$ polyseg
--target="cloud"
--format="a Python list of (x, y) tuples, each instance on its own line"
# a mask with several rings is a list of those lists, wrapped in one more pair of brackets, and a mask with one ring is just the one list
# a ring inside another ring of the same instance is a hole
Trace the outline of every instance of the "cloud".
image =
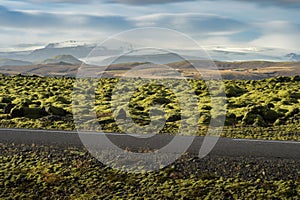
[(194, 1), (196, 0), (109, 0), (106, 2), (115, 3), (126, 4), (135, 5), (139, 5), (156, 4), (163, 4), (172, 3), (181, 2)]
[(133, 23), (125, 17), (112, 15), (100, 16), (96, 15), (68, 14), (60, 14), (36, 12), (31, 12), (13, 11), (1, 6), (0, 7), (0, 27), (1, 31), (0, 36), (1, 39), (0, 44), (1, 48), (8, 48), (21, 43), (35, 43), (37, 42), (46, 44), (50, 42), (57, 41), (74, 40), (101, 41), (111, 35), (135, 27)]
[[(101, 0), (97, 1), (91, 0), (27, 0), (23, 1), (13, 0), (17, 3), (17, 7), (13, 4), (1, 3), (7, 7), (0, 7), (0, 17), (1, 39), (0, 44), (9, 43), (13, 44), (24, 43), (23, 39), (27, 37), (25, 43), (32, 43), (48, 41), (50, 42), (74, 39), (83, 40), (87, 38), (97, 38), (99, 34), (104, 39), (109, 36), (128, 29), (135, 28), (153, 26), (173, 29), (184, 33), (205, 44), (223, 44), (248, 43), (252, 45), (267, 46), (271, 46), (287, 48), (300, 46), (300, 39), (298, 35), (300, 29), (297, 23), (298, 12), (288, 8), (299, 8), (300, 0), (255, 0), (251, 1), (241, 0), (230, 0), (229, 3), (221, 0), (189, 0), (189, 4), (184, 0), (167, 0), (163, 1), (155, 0)], [(199, 13), (209, 12), (214, 14), (201, 14)], [(169, 4), (161, 6), (152, 4)], [(273, 21), (275, 20), (281, 19), (283, 21)], [(171, 4), (177, 2), (182, 4)]]
[[(89, 3), (95, 1), (93, 0), (26, 0), (24, 1), (35, 3), (67, 3), (80, 4)], [(18, 1), (20, 0), (16, 0)]]
[[(84, 4), (93, 2), (94, 3), (107, 3), (120, 4), (137, 5), (139, 6), (153, 4), (165, 4), (182, 2), (183, 3), (190, 1), (193, 1), (201, 3), (202, 2), (206, 2), (210, 1), (218, 3), (224, 2), (224, 0), (97, 0), (99, 1), (93, 0), (25, 0), (25, 1), (33, 3), (59, 3), (80, 4)], [(299, 8), (300, 6), (300, 1), (298, 0), (251, 0), (253, 1), (245, 0), (233, 0), (248, 3), (254, 3), (263, 6), (276, 6), (281, 7), (283, 6), (289, 8)], [(20, 0), (15, 0), (18, 1)]]
[(270, 21), (272, 22), (265, 23), (261, 23), (257, 25), (262, 31), (262, 36), (252, 41), (251, 44), (259, 46), (264, 46), (280, 48), (292, 49), (296, 49), (298, 50), (300, 46), (300, 36), (299, 34), (300, 30), (300, 26), (299, 24), (295, 24), (287, 21)]
[(132, 23), (124, 17), (120, 16), (100, 16), (68, 14), (62, 14), (40, 13), (32, 13), (17, 11), (12, 11), (0, 6), (0, 27), (13, 28), (20, 29), (24, 28), (37, 29), (50, 29), (54, 30), (67, 29), (87, 29), (112, 31), (119, 30), (123, 30), (132, 27)]
[(240, 2), (249, 4), (250, 3), (257, 5), (261, 7), (267, 7), (265, 6), (271, 7), (273, 6), (283, 8), (291, 9), (295, 9), (300, 8), (300, 0), (251, 0), (253, 1), (247, 0), (229, 0), (231, 1), (223, 0), (84, 0), (30, 0), (23, 0), (25, 1), (18, 0), (10, 1), (12, 2), (16, 2), (29, 3), (34, 5), (41, 4), (49, 5), (50, 4), (100, 4), (105, 5), (114, 4), (136, 6), (149, 6), (157, 4), (157, 5), (162, 4), (170, 4), (179, 3), (194, 2), (195, 6), (199, 5), (199, 6), (206, 2), (212, 2), (216, 4), (216, 5), (220, 3), (235, 2)]
[(177, 14), (171, 14), (168, 13), (164, 14), (157, 14), (149, 15), (138, 17), (133, 18), (133, 19), (138, 27), (145, 26), (152, 26), (163, 27), (185, 32), (193, 34), (208, 35), (229, 35), (233, 33), (237, 33), (241, 31), (247, 27), (246, 24), (236, 20), (216, 15), (202, 14), (193, 14), (189, 13)]
[(26, 0), (27, 2), (38, 3), (66, 3), (81, 4), (94, 2), (97, 3), (111, 3), (122, 4), (137, 5), (141, 5), (158, 4), (164, 4), (180, 2), (194, 1), (198, 1), (196, 0), (98, 0), (100, 1), (92, 0)]
[(254, 3), (257, 4), (261, 6), (275, 6), (289, 8), (299, 8), (300, 6), (300, 0), (251, 0), (253, 1), (245, 0), (234, 0), (237, 1), (250, 3)]
[(229, 35), (234, 33), (238, 33), (245, 29), (247, 25), (237, 20), (216, 15), (183, 13), (184, 14), (156, 14), (130, 18), (122, 16), (110, 15), (105, 16), (91, 15), (62, 14), (40, 13), (32, 13), (17, 11), (13, 11), (9, 10), (4, 7), (0, 7), (0, 27), (21, 29), (56, 30), (56, 31), (63, 30), (79, 30), (84, 29), (97, 31), (96, 30), (107, 32), (113, 32), (127, 30), (131, 28), (152, 26), (168, 28), (188, 33), (204, 35)]
[(247, 25), (239, 21), (232, 19), (216, 15), (204, 14), (194, 14), (188, 13), (174, 14), (166, 13), (164, 14), (157, 14), (149, 15), (138, 17), (133, 18), (133, 19), (138, 27), (143, 27), (147, 26), (168, 28), (183, 32), (193, 37), (204, 38), (202, 37), (220, 36), (224, 36), (229, 35), (243, 31), (247, 28)]

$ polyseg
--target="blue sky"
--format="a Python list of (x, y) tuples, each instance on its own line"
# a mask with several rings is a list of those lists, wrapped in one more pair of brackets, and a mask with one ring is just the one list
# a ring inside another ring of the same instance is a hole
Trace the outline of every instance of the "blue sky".
[(91, 41), (100, 42), (107, 37), (129, 29), (152, 26), (173, 29), (187, 34), (204, 46), (216, 45), (221, 46), (256, 46), (273, 47), (289, 49), (298, 49), (300, 45), (300, 11), (300, 0), (256, 0), (252, 1), (242, 0), (192, 0), (188, 1), (178, 0), (100, 0), (96, 1), (90, 0), (27, 0), (23, 1), (13, 0), (0, 1), (0, 49), (19, 46), (42, 45), (52, 42), (59, 42), (69, 40)]

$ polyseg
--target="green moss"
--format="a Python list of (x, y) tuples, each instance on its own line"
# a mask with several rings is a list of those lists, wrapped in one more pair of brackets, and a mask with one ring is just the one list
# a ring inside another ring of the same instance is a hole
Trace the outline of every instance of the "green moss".
[[(97, 116), (102, 129), (108, 132), (119, 131), (112, 115), (114, 111), (111, 107), (111, 99), (114, 88), (119, 79), (104, 78), (100, 80), (88, 79), (61, 78), (41, 77), (19, 76), (0, 76), (1, 81), (0, 88), (0, 113), (4, 114), (1, 120), (1, 127), (27, 127), (63, 129), (65, 128), (69, 130), (75, 127), (72, 117), (72, 112), (79, 115), (88, 116)], [(300, 114), (295, 111), (300, 108), (299, 95), (300, 82), (297, 81), (297, 77), (288, 78), (284, 77), (279, 77), (262, 80), (224, 80), (225, 88), (227, 95), (227, 117), (225, 122), (225, 126), (235, 126), (237, 131), (245, 127), (252, 128), (256, 126), (266, 129), (276, 125), (275, 129), (293, 124), (293, 130), (296, 134), (298, 130), (295, 125), (299, 124)], [(183, 87), (180, 81), (176, 80), (169, 80), (166, 86), (157, 85), (158, 79), (140, 87), (133, 94), (129, 103), (129, 111), (128, 116), (132, 117), (135, 122), (142, 126), (149, 124), (150, 120), (149, 112), (152, 105), (160, 105), (160, 107), (165, 113), (167, 123), (161, 132), (175, 133), (179, 126), (180, 119), (187, 120), (193, 115), (194, 111), (198, 110), (200, 114), (199, 124), (203, 127), (207, 126), (210, 122), (211, 116), (214, 117), (221, 115), (215, 109), (206, 84), (204, 80), (186, 80), (196, 92), (198, 100), (198, 105), (190, 105), (196, 110), (181, 110), (185, 103), (190, 103), (191, 99), (184, 96), (187, 88)], [(276, 138), (295, 139), (299, 138), (299, 135), (291, 135), (292, 130), (288, 130), (286, 135), (280, 133), (275, 134), (267, 132), (264, 134), (255, 134), (248, 132), (245, 134), (239, 134), (239, 137), (246, 137), (272, 139)], [(78, 103), (78, 107), (72, 107), (73, 90), (78, 92), (75, 99)], [(88, 105), (87, 100), (90, 98), (95, 98), (95, 107)], [(95, 96), (89, 96), (91, 91), (95, 85)], [(47, 113), (40, 114), (42, 107), (46, 108)], [(124, 85), (122, 89), (126, 91), (130, 90), (130, 87)], [(179, 102), (178, 96), (184, 97), (184, 102)], [(215, 87), (216, 93), (221, 92), (220, 88)], [(199, 135), (205, 134), (203, 130), (199, 130)], [(122, 97), (116, 101), (125, 101)], [(172, 92), (179, 90), (178, 95)], [(140, 83), (138, 79), (133, 81)]]
[[(292, 161), (293, 165), (288, 162), (281, 164), (273, 160), (263, 161), (259, 159), (250, 160), (241, 158), (240, 160), (216, 157), (199, 161), (191, 156), (185, 155), (174, 163), (157, 172), (128, 173), (105, 166), (89, 155), (88, 151), (73, 147), (59, 148), (55, 146), (24, 145), (12, 145), (0, 144), (3, 152), (0, 156), (0, 199), (7, 199), (128, 199), (298, 199), (300, 192), (299, 181), (294, 173), (287, 176), (275, 166), (281, 167), (287, 165), (288, 168), (294, 165), (297, 170), (298, 162)], [(294, 170), (281, 169), (290, 172)]]

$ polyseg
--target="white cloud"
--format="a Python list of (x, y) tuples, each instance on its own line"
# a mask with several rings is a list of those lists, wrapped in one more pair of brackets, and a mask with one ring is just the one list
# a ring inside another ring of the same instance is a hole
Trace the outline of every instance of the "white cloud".
[(6, 27), (24, 29), (24, 28), (37, 29), (51, 29), (57, 30), (66, 29), (64, 30), (82, 28), (96, 30), (122, 30), (131, 27), (130, 21), (127, 20), (126, 17), (116, 15), (114, 16), (106, 16), (71, 14), (62, 14), (40, 13), (31, 13), (19, 11), (12, 11), (0, 6), (0, 27)]
[(177, 14), (169, 13), (162, 13), (158, 14), (155, 14), (137, 17), (133, 18), (137, 26), (155, 26), (169, 28), (188, 33), (192, 35), (227, 35), (239, 32), (245, 29), (246, 25), (240, 21), (216, 15), (210, 14), (188, 13), (181, 13)]
[(300, 30), (300, 26), (296, 24), (293, 24), (287, 21), (270, 21), (272, 22), (258, 24), (258, 27), (262, 29), (262, 36), (257, 39), (253, 40), (251, 43), (252, 45), (263, 46), (273, 47), (278, 48), (295, 49), (299, 49), (300, 45), (300, 36), (299, 34)]
[[(186, 34), (197, 40), (202, 45), (234, 45), (239, 44), (265, 46), (285, 48), (300, 48), (300, 40), (298, 34), (300, 30), (297, 20), (299, 16), (298, 12), (290, 8), (296, 4), (297, 0), (272, 0), (261, 1), (231, 0), (227, 1), (215, 0), (192, 0), (188, 2), (183, 0), (167, 1), (152, 0), (148, 1), (144, 0), (102, 0), (98, 1), (90, 0), (85, 1), (81, 0), (43, 0), (8, 1), (0, 0), (0, 5), (6, 5), (8, 9), (0, 6), (0, 18), (1, 38), (0, 45), (4, 45), (23, 43), (51, 42), (75, 39), (76, 40), (96, 39), (97, 40), (105, 39), (106, 37), (131, 28), (153, 26), (173, 29)], [(267, 6), (256, 6), (258, 5), (269, 5)], [(162, 6), (158, 4), (166, 4)], [(285, 5), (280, 7), (277, 5)]]

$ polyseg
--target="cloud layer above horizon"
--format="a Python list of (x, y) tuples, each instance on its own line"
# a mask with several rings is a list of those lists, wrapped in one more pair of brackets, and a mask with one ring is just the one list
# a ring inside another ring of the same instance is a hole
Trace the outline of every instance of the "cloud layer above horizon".
[(249, 46), (260, 46), (290, 49), (298, 49), (300, 45), (300, 26), (298, 22), (300, 15), (296, 8), (300, 8), (300, 1), (282, 0), (249, 1), (243, 0), (233, 0), (229, 1), (217, 0), (191, 0), (187, 1), (179, 0), (171, 1), (147, 0), (104, 0), (98, 1), (90, 0), (86, 1), (78, 0), (46, 0), (6, 1), (0, 0), (0, 38), (0, 49), (31, 44), (44, 44), (69, 40), (91, 41), (100, 42), (111, 35), (134, 28), (153, 27), (169, 28), (186, 34), (205, 46), (211, 45), (226, 46), (230, 45)]

